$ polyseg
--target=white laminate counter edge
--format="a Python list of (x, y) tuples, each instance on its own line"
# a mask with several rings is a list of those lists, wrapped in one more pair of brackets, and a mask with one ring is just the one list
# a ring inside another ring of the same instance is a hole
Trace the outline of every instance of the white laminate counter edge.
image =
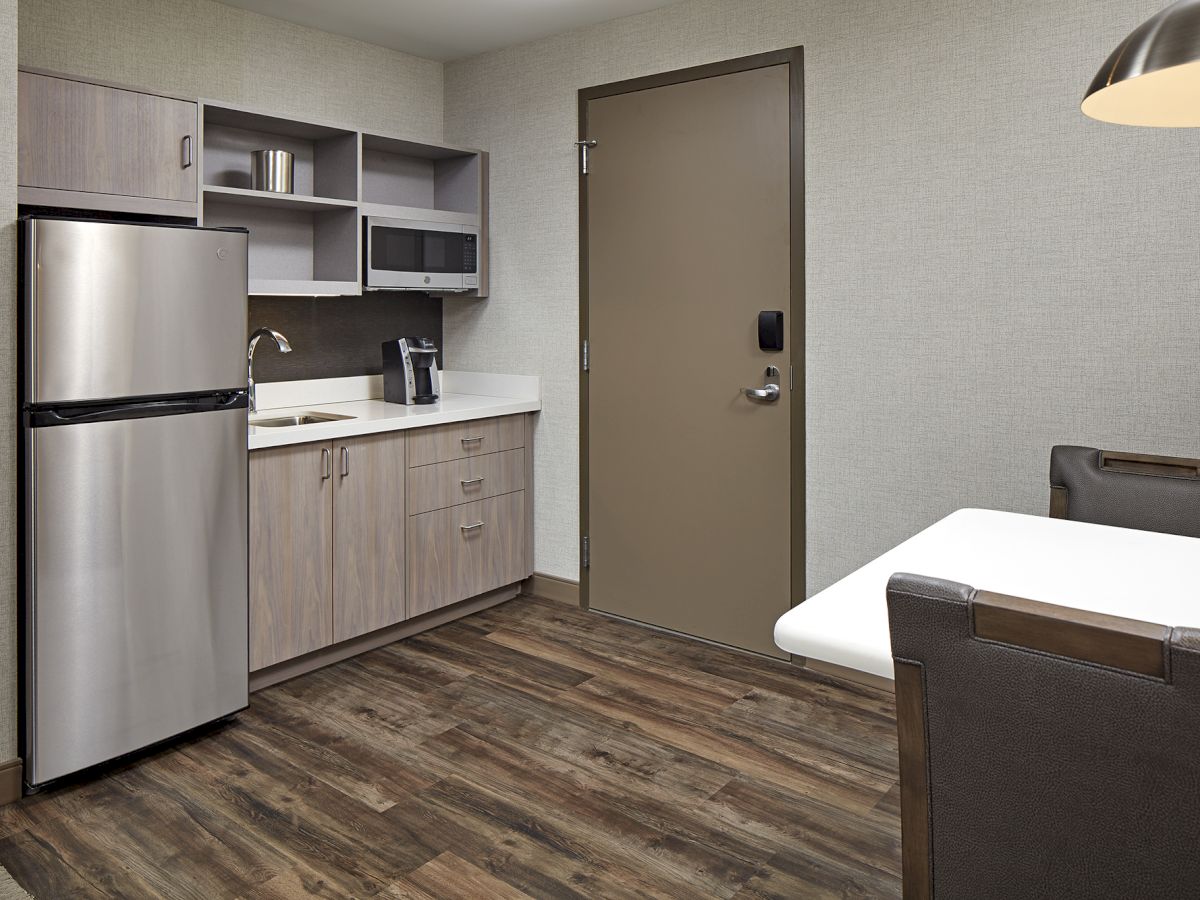
[[(350, 377), (261, 383), (256, 387), (258, 412), (270, 410), (383, 398), (383, 383), (382, 374)], [(541, 400), (540, 377), (529, 376), (447, 371), (440, 373), (442, 393), (471, 395), (526, 400)]]
[[(476, 373), (448, 373), (444, 377), (442, 399), (436, 404), (410, 406), (386, 403), (381, 399), (382, 381), (380, 376), (266, 384), (258, 387), (258, 418), (281, 417), (307, 412), (327, 413), (353, 417), (341, 421), (295, 426), (249, 428), (248, 446), (251, 451), (295, 444), (343, 439), (357, 436), (540, 411), (540, 379), (535, 376), (495, 376)], [(459, 392), (462, 388), (473, 389), (471, 393)]]

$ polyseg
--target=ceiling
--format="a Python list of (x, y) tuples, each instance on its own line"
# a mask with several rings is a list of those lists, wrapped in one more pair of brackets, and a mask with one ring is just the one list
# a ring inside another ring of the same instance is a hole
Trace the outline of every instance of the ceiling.
[(227, 4), (313, 28), (342, 35), (427, 58), (451, 60), (525, 42), (576, 28), (671, 5), (680, 0), (335, 0), (221, 0)]

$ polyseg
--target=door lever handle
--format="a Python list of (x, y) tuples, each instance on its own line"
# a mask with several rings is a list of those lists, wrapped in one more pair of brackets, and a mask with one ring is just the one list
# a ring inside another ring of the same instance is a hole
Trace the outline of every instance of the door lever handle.
[(744, 393), (748, 398), (772, 402), (778, 400), (780, 393), (780, 389), (778, 385), (774, 384), (766, 384), (763, 389), (747, 388), (744, 389)]
[(744, 395), (750, 399), (771, 402), (777, 401), (781, 393), (779, 385), (769, 380), (773, 378), (778, 379), (780, 374), (779, 369), (774, 366), (768, 366), (765, 373), (766, 382), (762, 388), (743, 388)]

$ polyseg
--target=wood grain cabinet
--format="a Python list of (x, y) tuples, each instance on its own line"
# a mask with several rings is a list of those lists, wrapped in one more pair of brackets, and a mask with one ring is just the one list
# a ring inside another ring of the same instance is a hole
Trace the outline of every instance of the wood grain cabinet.
[[(453, 604), (517, 584), (532, 574), (531, 421), (525, 414), (250, 452), (250, 597), (251, 669), (252, 673), (345, 642), (378, 640), (387, 628)], [(316, 668), (329, 654), (322, 654), (297, 664)]]
[[(136, 212), (155, 212), (195, 217), (198, 179), (193, 159), (197, 149), (197, 103), (157, 95), (22, 71), (18, 80), (18, 185), (23, 189), (21, 202), (47, 203), (56, 199), (44, 191), (74, 191), (81, 197), (59, 198), (64, 204)], [(137, 198), (145, 202), (121, 202), (120, 198)], [(101, 195), (89, 203), (83, 195)], [(192, 205), (172, 208), (171, 203)]]
[(405, 620), (405, 444), (403, 432), (253, 451), (250, 457), (251, 672), (399, 622)]
[(409, 448), (408, 499), (410, 518), (408, 529), (408, 591), (410, 616), (417, 616), (517, 582), (531, 575), (527, 499), (527, 416), (518, 415), (431, 427), (412, 432)]
[(254, 451), (249, 460), (250, 532), (250, 670), (254, 671), (326, 646), (333, 640), (333, 510), (332, 449), (328, 443), (311, 443)]
[(402, 621), (406, 618), (405, 597), (405, 482), (406, 474), (404, 433), (363, 436), (333, 443), (336, 468), (334, 510), (334, 545), (333, 640), (338, 643)]

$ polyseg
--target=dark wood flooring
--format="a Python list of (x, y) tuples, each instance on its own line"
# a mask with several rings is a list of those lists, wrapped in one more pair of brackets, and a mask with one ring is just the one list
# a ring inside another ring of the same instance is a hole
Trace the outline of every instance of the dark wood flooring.
[(47, 900), (75, 897), (259, 898), (326, 897), (431, 898), (592, 897), (899, 897), (899, 821), (893, 698), (886, 693), (823, 679), (781, 664), (673, 637), (535, 598), (518, 600), (253, 695), (251, 707), (229, 726), (91, 779), (0, 808), (0, 861), (29, 892)]

